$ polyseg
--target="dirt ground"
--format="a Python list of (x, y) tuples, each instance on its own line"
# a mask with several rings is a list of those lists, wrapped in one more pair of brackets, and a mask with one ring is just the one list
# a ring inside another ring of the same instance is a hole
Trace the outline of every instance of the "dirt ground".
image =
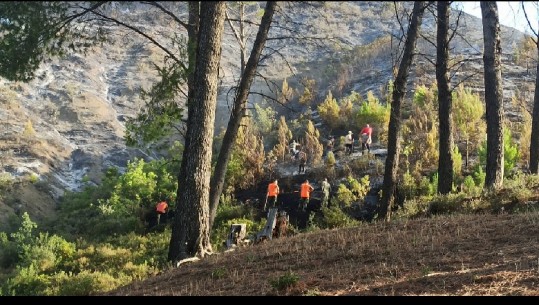
[(288, 295), (333, 296), (513, 296), (539, 296), (539, 212), (530, 212), (525, 214), (473, 215), (446, 216), (426, 219), (404, 220), (366, 224), (357, 227), (334, 230), (324, 230), (273, 239), (256, 245), (245, 246), (232, 251), (208, 256), (198, 261), (186, 263), (147, 280), (136, 282), (108, 293), (117, 296), (279, 296)]

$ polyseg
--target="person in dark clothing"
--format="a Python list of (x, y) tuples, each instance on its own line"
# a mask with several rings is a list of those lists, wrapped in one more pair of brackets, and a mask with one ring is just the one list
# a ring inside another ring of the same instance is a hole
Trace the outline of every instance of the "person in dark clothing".
[(302, 150), (298, 153), (299, 163), (298, 174), (305, 173), (305, 166), (307, 161), (307, 157), (306, 153)]

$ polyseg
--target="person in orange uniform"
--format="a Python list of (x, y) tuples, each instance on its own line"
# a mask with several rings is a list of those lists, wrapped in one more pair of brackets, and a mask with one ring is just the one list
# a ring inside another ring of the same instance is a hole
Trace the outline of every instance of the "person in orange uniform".
[(168, 206), (167, 202), (163, 200), (164, 201), (158, 202), (156, 206), (157, 218), (157, 223), (159, 226), (160, 220), (161, 215), (166, 213), (168, 208)]
[(279, 191), (278, 181), (276, 178), (273, 182), (268, 185), (267, 194), (267, 201), (270, 205), (269, 206), (274, 208), (275, 206), (276, 208), (277, 201), (277, 197), (279, 193), (280, 189)]
[(304, 180), (306, 181), (302, 184), (301, 183), (300, 196), (300, 205), (302, 210), (305, 211), (309, 202), (311, 192), (314, 191), (314, 188), (310, 185), (308, 180)]

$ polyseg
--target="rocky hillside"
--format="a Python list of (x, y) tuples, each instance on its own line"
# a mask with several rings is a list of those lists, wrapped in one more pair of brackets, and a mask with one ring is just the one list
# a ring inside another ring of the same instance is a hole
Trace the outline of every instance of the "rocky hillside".
[[(141, 87), (147, 89), (158, 79), (151, 63), (161, 63), (164, 54), (140, 36), (121, 28), (111, 28), (114, 32), (111, 43), (96, 47), (86, 54), (74, 54), (42, 64), (35, 80), (29, 83), (10, 82), (0, 78), (0, 120), (2, 124), (0, 135), (0, 180), (7, 181), (27, 177), (41, 182), (34, 199), (19, 198), (18, 191), (0, 197), (1, 214), (6, 217), (16, 212), (18, 206), (33, 206), (38, 200), (47, 201), (51, 207), (66, 190), (78, 190), (84, 181), (99, 183), (102, 171), (109, 166), (126, 167), (127, 161), (135, 157), (153, 158), (159, 155), (127, 147), (123, 140), (126, 119), (134, 116), (144, 104), (139, 95)], [(363, 94), (370, 90), (376, 92), (391, 79), (392, 57), (390, 36), (398, 37), (400, 28), (394, 17), (394, 9), (391, 2), (354, 1), (350, 2), (330, 2), (320, 5), (282, 3), (271, 31), (265, 55), (269, 55), (262, 64), (260, 71), (265, 77), (256, 80), (251, 90), (273, 96), (285, 78), (297, 92), (303, 92), (302, 81), (307, 78), (314, 79), (317, 85), (317, 104), (331, 89), (346, 94), (353, 90)], [(453, 51), (468, 59), (464, 72), (455, 76), (454, 82), (476, 72), (469, 85), (480, 92), (482, 85), (481, 73), (482, 27), (479, 19), (463, 14), (459, 32), (465, 34), (465, 40), (457, 34)], [(228, 121), (228, 110), (232, 97), (229, 90), (238, 81), (239, 61), (239, 48), (228, 23), (223, 43), (221, 85), (216, 123), (216, 129)], [(168, 43), (170, 32), (184, 34), (181, 29), (170, 29), (170, 21), (152, 11), (147, 5), (128, 3), (107, 8), (106, 14), (125, 17), (136, 26)], [(502, 27), (502, 46), (504, 53), (504, 96), (509, 100), (514, 90), (531, 87), (535, 78), (524, 69), (511, 63), (512, 49), (524, 35), (514, 29)], [(433, 66), (424, 59), (435, 54), (424, 38), (419, 45), (420, 53), (410, 83), (428, 83), (434, 79)], [(425, 16), (423, 31), (426, 37), (436, 35), (433, 16)], [(251, 25), (246, 31), (252, 42), (257, 30)], [(263, 101), (262, 95), (252, 95), (249, 102), (258, 103)], [(263, 4), (249, 8), (248, 12), (253, 17)], [(303, 35), (303, 39), (285, 39), (292, 33)], [(171, 8), (183, 11), (180, 4), (168, 2)], [(275, 104), (277, 110), (282, 112), (286, 109)]]

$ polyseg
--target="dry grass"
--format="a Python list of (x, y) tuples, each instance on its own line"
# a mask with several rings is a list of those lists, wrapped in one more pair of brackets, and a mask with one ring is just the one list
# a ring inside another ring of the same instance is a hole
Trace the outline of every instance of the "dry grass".
[[(358, 227), (301, 234), (292, 237), (277, 239), (262, 244), (241, 248), (236, 251), (213, 255), (197, 262), (189, 263), (167, 271), (155, 277), (111, 291), (109, 295), (171, 295), (175, 296), (200, 295), (232, 295), (236, 296), (255, 295), (320, 295), (325, 296), (348, 295), (539, 295), (539, 243), (539, 214), (535, 212), (526, 214), (474, 215), (463, 215), (369, 224)], [(272, 283), (292, 274), (298, 281), (290, 281), (290, 285), (279, 290)]]

